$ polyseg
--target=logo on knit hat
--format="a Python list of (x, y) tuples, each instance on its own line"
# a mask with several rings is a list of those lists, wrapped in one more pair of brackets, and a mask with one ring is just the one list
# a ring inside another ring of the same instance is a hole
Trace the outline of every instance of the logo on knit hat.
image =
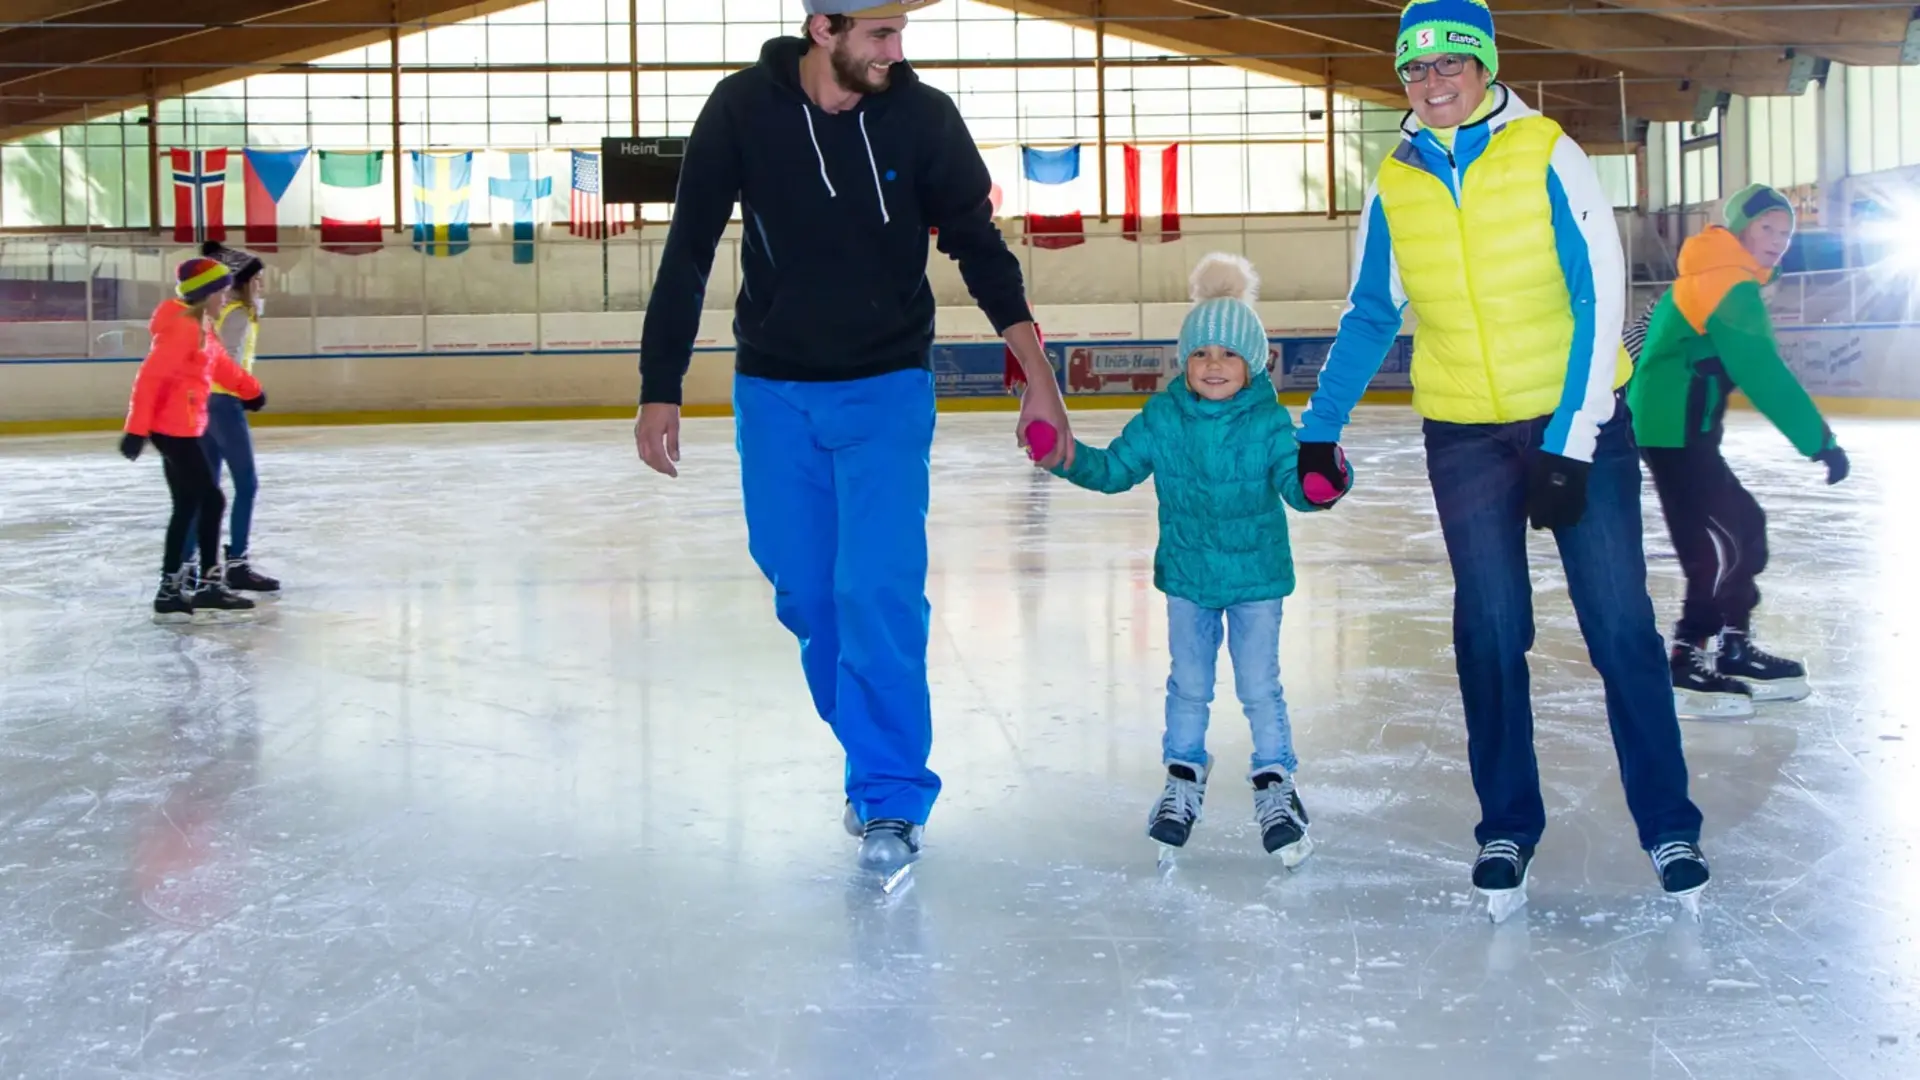
[(1433, 48), (1435, 41), (1435, 29), (1430, 27), (1422, 27), (1415, 34), (1415, 45), (1420, 48)]
[[(1485, 46), (1482, 39), (1474, 35), (1450, 30), (1447, 34), (1446, 39), (1449, 44), (1458, 45), (1470, 49), (1479, 49)], [(1423, 31), (1430, 39), (1431, 31)]]

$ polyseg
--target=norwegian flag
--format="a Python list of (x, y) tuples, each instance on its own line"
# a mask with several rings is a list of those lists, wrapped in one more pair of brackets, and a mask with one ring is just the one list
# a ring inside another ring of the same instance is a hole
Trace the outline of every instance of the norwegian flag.
[(224, 148), (202, 151), (175, 148), (170, 151), (175, 197), (173, 241), (183, 244), (226, 240), (224, 201), (228, 151)]
[(628, 227), (620, 210), (611, 210), (601, 199), (601, 171), (600, 154), (592, 152), (572, 151), (572, 175), (569, 231), (572, 235), (598, 239), (623, 233)]

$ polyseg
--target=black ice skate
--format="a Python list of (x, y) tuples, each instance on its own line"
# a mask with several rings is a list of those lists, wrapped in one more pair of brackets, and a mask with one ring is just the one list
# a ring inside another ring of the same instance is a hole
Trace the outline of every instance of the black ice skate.
[(1732, 628), (1722, 631), (1715, 668), (1719, 675), (1742, 681), (1750, 687), (1752, 700), (1756, 702), (1802, 701), (1810, 695), (1805, 668), (1801, 663), (1773, 656), (1754, 644), (1746, 632)]
[(153, 602), (153, 620), (157, 623), (178, 623), (191, 621), (194, 610), (191, 595), (182, 588), (182, 573), (167, 574), (163, 572)]
[(1150, 815), (1148, 835), (1166, 848), (1177, 849), (1185, 845), (1194, 826), (1201, 818), (1209, 762), (1200, 764), (1176, 762), (1168, 763), (1165, 786)]
[(844, 830), (851, 836), (857, 839), (865, 838), (865, 826), (852, 802), (849, 798), (845, 803), (842, 820)]
[(921, 848), (922, 826), (900, 819), (880, 818), (865, 823), (858, 861), (861, 869), (877, 878), (883, 890), (891, 894), (901, 885), (914, 861), (918, 859)]
[(224, 571), (224, 581), (227, 588), (234, 591), (264, 593), (278, 592), (280, 588), (280, 581), (256, 572), (245, 555), (235, 555), (229, 552)]
[(1752, 690), (1744, 683), (1717, 670), (1704, 642), (1675, 640), (1670, 653), (1670, 666), (1676, 711), (1680, 717), (1694, 719), (1747, 719), (1754, 715)]
[(1278, 855), (1286, 869), (1296, 868), (1312, 853), (1313, 843), (1308, 834), (1309, 819), (1299, 798), (1293, 778), (1281, 768), (1274, 767), (1254, 773), (1250, 779), (1253, 786), (1256, 818), (1261, 828), (1263, 846), (1268, 853)]
[(1473, 867), (1472, 880), (1474, 886), (1488, 902), (1488, 916), (1496, 924), (1503, 922), (1527, 904), (1527, 884), (1534, 848), (1504, 839), (1494, 839), (1483, 845)]
[(218, 569), (202, 573), (200, 583), (192, 598), (193, 607), (196, 614), (205, 614), (216, 620), (245, 616), (253, 611), (256, 605), (253, 600), (238, 595), (226, 588)]
[(1710, 881), (1710, 870), (1703, 854), (1697, 844), (1686, 842), (1670, 842), (1657, 845), (1649, 854), (1665, 892), (1680, 902), (1683, 908), (1695, 918), (1699, 917), (1698, 895)]

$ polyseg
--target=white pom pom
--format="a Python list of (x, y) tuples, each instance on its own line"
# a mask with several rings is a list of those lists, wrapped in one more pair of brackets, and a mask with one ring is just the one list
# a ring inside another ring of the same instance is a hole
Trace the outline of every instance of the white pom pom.
[(1193, 271), (1190, 280), (1192, 300), (1197, 303), (1222, 298), (1238, 299), (1250, 304), (1258, 300), (1259, 277), (1252, 264), (1242, 256), (1216, 252), (1203, 257)]

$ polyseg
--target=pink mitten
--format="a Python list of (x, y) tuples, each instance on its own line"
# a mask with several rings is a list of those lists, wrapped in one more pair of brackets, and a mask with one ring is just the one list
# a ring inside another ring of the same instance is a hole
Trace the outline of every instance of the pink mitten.
[(1058, 432), (1051, 424), (1043, 420), (1037, 420), (1028, 425), (1025, 432), (1029, 456), (1033, 461), (1038, 462), (1050, 455), (1057, 448)]
[(1323, 476), (1318, 474), (1308, 474), (1302, 481), (1303, 491), (1307, 500), (1318, 506), (1329, 505), (1338, 499), (1341, 493)]

